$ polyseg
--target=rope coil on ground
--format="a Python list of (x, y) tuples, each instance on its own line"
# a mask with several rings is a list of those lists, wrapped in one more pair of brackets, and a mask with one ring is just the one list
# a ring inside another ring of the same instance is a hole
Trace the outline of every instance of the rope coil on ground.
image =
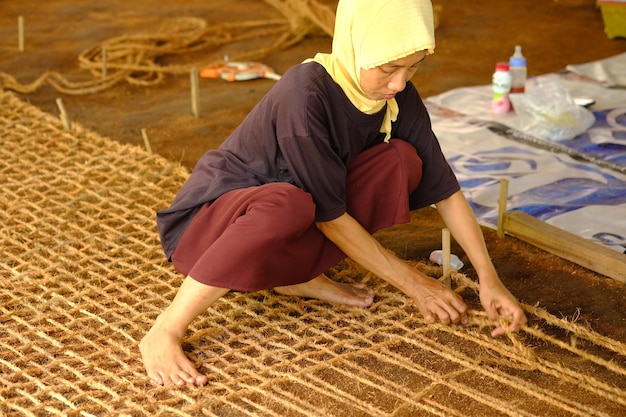
[[(313, 0), (264, 0), (270, 5), (276, 8), (285, 18), (213, 24), (209, 25), (204, 19), (193, 17), (172, 18), (165, 21), (155, 33), (118, 36), (104, 41), (81, 52), (78, 56), (79, 68), (88, 72), (91, 78), (81, 81), (72, 81), (57, 71), (47, 71), (31, 83), (21, 83), (12, 75), (0, 72), (0, 89), (7, 89), (22, 93), (32, 93), (48, 83), (59, 92), (70, 95), (83, 95), (103, 91), (123, 82), (133, 85), (152, 86), (162, 82), (166, 75), (187, 73), (194, 67), (212, 67), (225, 64), (223, 58), (183, 65), (161, 65), (157, 62), (161, 57), (187, 54), (198, 51), (215, 50), (232, 43), (256, 39), (274, 39), (270, 45), (231, 56), (232, 61), (258, 60), (298, 43), (311, 34), (321, 33), (332, 34), (334, 10)], [(106, 62), (103, 66), (103, 49), (106, 49)]]

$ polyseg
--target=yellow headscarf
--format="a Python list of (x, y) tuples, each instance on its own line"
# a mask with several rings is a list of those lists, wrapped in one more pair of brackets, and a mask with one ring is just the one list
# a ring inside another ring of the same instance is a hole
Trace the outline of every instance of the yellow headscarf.
[(380, 131), (386, 134), (385, 141), (390, 139), (392, 121), (396, 121), (399, 110), (395, 99), (387, 100), (375, 100), (367, 98), (360, 87), (360, 68), (369, 69), (407, 56), (419, 51), (427, 50), (427, 54), (433, 53), (435, 45), (433, 12), (431, 0), (339, 0), (336, 16), (331, 54), (318, 53), (312, 60), (323, 65), (334, 81), (340, 85), (352, 103), (361, 111), (367, 114), (372, 114), (381, 110), (387, 104), (386, 114)]

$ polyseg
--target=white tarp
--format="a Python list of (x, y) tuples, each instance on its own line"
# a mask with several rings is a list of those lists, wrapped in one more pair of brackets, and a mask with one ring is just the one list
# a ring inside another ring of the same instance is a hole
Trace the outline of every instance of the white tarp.
[[(520, 210), (548, 223), (626, 254), (626, 90), (606, 87), (602, 84), (590, 82), (570, 72), (562, 74), (550, 74), (528, 82), (561, 82), (572, 96), (593, 98), (597, 103), (590, 108), (595, 117), (595, 123), (584, 133), (570, 140), (557, 142), (525, 136), (514, 112), (499, 116), (490, 112), (491, 86), (464, 87), (426, 99), (432, 121), (433, 129), (438, 137), (445, 155), (459, 179), (463, 190), (481, 223), (495, 228), (497, 222), (498, 202), (501, 179), (506, 178), (509, 183), (507, 210)], [(620, 59), (626, 62), (626, 54), (621, 54)], [(613, 66), (623, 64), (610, 60)]]

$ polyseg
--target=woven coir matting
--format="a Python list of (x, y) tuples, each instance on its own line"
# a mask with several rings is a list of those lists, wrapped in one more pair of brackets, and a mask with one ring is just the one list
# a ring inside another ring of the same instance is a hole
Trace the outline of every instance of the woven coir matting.
[[(425, 325), (414, 306), (403, 295), (346, 261), (331, 271), (336, 280), (362, 280), (378, 292), (374, 305), (366, 310), (276, 295), (272, 292), (231, 293), (192, 323), (184, 348), (199, 369), (210, 377), (207, 387), (155, 388), (146, 378), (136, 345), (173, 296), (183, 278), (164, 260), (155, 226), (155, 211), (167, 206), (188, 175), (186, 170), (138, 147), (124, 146), (74, 125), (69, 133), (58, 120), (4, 92), (0, 94), (0, 302), (0, 415), (14, 416), (350, 416), (620, 416), (626, 408), (626, 347), (571, 320), (557, 319), (538, 308), (526, 306), (531, 325), (521, 333), (493, 340), (478, 307), (473, 311), (471, 326)], [(469, 300), (475, 300), (476, 284), (463, 275), (455, 273), (452, 284)]]

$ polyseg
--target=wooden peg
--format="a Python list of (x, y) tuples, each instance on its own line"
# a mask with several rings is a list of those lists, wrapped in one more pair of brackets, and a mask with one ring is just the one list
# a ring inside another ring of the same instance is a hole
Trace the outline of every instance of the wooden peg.
[(442, 231), (442, 257), (443, 275), (440, 281), (449, 288), (451, 288), (451, 279), (449, 275), (451, 268), (451, 257), (450, 238), (450, 234), (449, 229), (445, 228)]
[(148, 137), (147, 132), (145, 128), (142, 128), (141, 131), (144, 143), (144, 145), (148, 154), (153, 155), (153, 153), (150, 142)]
[(197, 68), (192, 68), (190, 75), (191, 85), (191, 95), (192, 113), (197, 119), (199, 116), (199, 72)]
[(506, 211), (507, 207), (508, 193), (508, 179), (501, 179), (500, 184), (500, 188), (498, 208), (497, 236), (501, 238), (505, 237), (504, 228), (504, 218)]
[(450, 263), (451, 261), (450, 235), (449, 229), (445, 228), (442, 231), (442, 252), (443, 274), (446, 275), (450, 271), (451, 267)]
[(102, 61), (102, 73), (101, 71), (102, 78), (106, 78), (107, 74), (107, 61), (108, 57), (107, 54), (107, 50), (106, 46), (102, 46), (102, 57), (101, 55)]
[(24, 17), (19, 15), (18, 20), (18, 48), (21, 53), (25, 50), (25, 36)]
[(57, 98), (56, 103), (60, 111), (60, 118), (63, 124), (66, 131), (71, 132), (72, 128), (71, 122), (63, 102), (61, 98)]

